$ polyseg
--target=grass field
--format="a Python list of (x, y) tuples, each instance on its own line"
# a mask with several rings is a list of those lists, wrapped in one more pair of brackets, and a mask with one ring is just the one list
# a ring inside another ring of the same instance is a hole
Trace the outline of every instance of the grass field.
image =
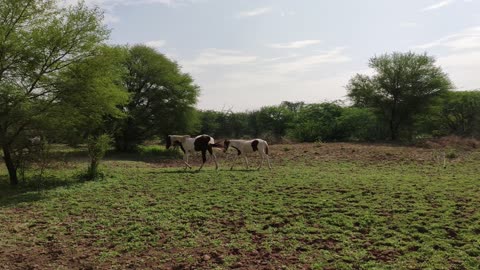
[(221, 171), (215, 172), (211, 164), (199, 173), (183, 171), (181, 161), (171, 157), (165, 158), (161, 149), (145, 151), (143, 155), (110, 155), (104, 163), (105, 176), (103, 180), (83, 182), (76, 176), (87, 166), (80, 153), (67, 154), (52, 164), (42, 180), (33, 180), (15, 189), (10, 188), (2, 165), (0, 184), (0, 269), (308, 269), (480, 269), (480, 152), (449, 150), (446, 168), (439, 150), (381, 145), (337, 144), (276, 145), (271, 147), (274, 170), (244, 170), (240, 161), (234, 171), (227, 170), (224, 158), (220, 157)]

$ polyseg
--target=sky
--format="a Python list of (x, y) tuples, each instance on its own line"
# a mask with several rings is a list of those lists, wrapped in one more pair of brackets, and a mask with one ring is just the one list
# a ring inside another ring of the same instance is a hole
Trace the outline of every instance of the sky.
[[(105, 22), (111, 30), (109, 44), (146, 44), (179, 63), (183, 71), (191, 74), (201, 91), (197, 108), (204, 109), (241, 111), (257, 109), (267, 105), (276, 105), (284, 101), (303, 101), (307, 103), (341, 100), (346, 100), (346, 86), (350, 78), (356, 74), (372, 74), (367, 62), (373, 56), (387, 53), (411, 51), (428, 54), (435, 57), (439, 66), (448, 73), (457, 90), (480, 89), (480, 0), (338, 0), (334, 1), (314, 0), (85, 0), (88, 5), (100, 7), (105, 10)], [(71, 4), (79, 0), (60, 0)]]

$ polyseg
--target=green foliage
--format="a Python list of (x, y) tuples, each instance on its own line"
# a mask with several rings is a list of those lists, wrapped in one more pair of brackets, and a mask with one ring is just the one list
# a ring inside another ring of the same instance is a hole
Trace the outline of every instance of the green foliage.
[(349, 141), (373, 141), (379, 139), (382, 133), (379, 128), (380, 124), (377, 117), (373, 111), (367, 108), (350, 107), (342, 108), (342, 115), (337, 118), (338, 124), (338, 128), (340, 131), (340, 137)]
[(178, 64), (151, 48), (141, 45), (137, 45), (128, 49), (128, 53), (125, 63), (127, 73), (123, 81), (125, 87), (131, 95), (131, 101), (123, 109), (128, 116), (120, 121), (112, 121), (117, 128), (115, 135), (116, 147), (120, 150), (132, 150), (140, 143), (155, 136), (161, 136), (174, 133), (190, 133), (197, 125), (198, 119), (194, 108), (199, 94), (199, 87), (195, 85), (190, 75), (182, 72)]
[[(57, 105), (53, 107), (45, 118), (44, 126), (48, 127), (49, 137), (55, 140), (65, 142), (74, 145), (80, 143), (90, 135), (97, 135), (106, 132), (112, 132), (113, 127), (106, 125), (106, 120), (121, 119), (125, 117), (125, 113), (118, 108), (128, 103), (129, 97), (127, 91), (123, 88), (122, 79), (126, 72), (123, 65), (126, 55), (125, 49), (120, 47), (108, 47), (106, 46), (101, 48), (95, 56), (73, 64), (63, 71), (57, 83), (57, 87), (62, 90), (57, 99), (59, 101)], [(57, 129), (60, 125), (63, 129)]]
[(331, 141), (339, 139), (339, 128), (337, 119), (342, 115), (342, 107), (333, 103), (323, 103), (319, 104), (309, 104), (304, 106), (299, 112), (295, 120), (296, 123), (290, 132), (291, 136), (297, 140), (306, 142), (325, 141)]
[(225, 112), (207, 110), (205, 111), (199, 111), (200, 125), (199, 132), (202, 134), (208, 134), (218, 138), (238, 138), (255, 136), (256, 130), (255, 126), (256, 122), (251, 120), (255, 113), (247, 112), (238, 112), (238, 113), (229, 111)]
[(301, 103), (282, 102), (282, 105), (265, 107), (257, 111), (235, 113), (233, 112), (199, 111), (201, 125), (200, 132), (220, 138), (245, 138), (260, 137), (272, 142), (284, 137), (290, 138), (302, 142), (346, 140), (364, 141), (377, 139), (380, 125), (377, 116), (368, 108), (344, 107), (335, 103), (307, 104)]
[(171, 148), (167, 149), (163, 146), (156, 145), (144, 146), (142, 145), (137, 148), (138, 154), (143, 157), (152, 157), (173, 158), (182, 158), (182, 156), (181, 152), (176, 149)]
[(75, 6), (64, 8), (58, 7), (55, 1), (49, 1), (31, 0), (27, 1), (7, 0), (0, 2), (0, 17), (2, 22), (0, 26), (0, 144), (3, 150), (12, 185), (18, 183), (15, 161), (11, 153), (22, 149), (22, 138), (26, 138), (31, 134), (38, 135), (43, 127), (42, 123), (49, 111), (59, 103), (58, 99), (63, 93), (64, 88), (58, 86), (58, 80), (64, 70), (72, 64), (86, 60), (96, 52), (101, 42), (106, 40), (108, 32), (102, 22), (102, 14), (96, 9), (90, 9), (83, 2)]
[(290, 126), (294, 118), (294, 113), (286, 106), (281, 105), (279, 106), (269, 106), (261, 108), (256, 115), (256, 124), (258, 128), (258, 132), (260, 137), (267, 137), (261, 134), (270, 134), (274, 137), (269, 140), (278, 139), (286, 135), (287, 130)]
[(423, 137), (427, 136), (434, 137), (453, 135), (465, 137), (480, 137), (480, 91), (449, 91), (433, 100), (428, 109), (421, 114), (416, 116), (414, 130), (417, 135)]
[(448, 134), (453, 134), (463, 136), (473, 136), (477, 137), (480, 136), (480, 91), (460, 91), (462, 92), (452, 91), (453, 92), (448, 92), (442, 100), (440, 104), (441, 108), (439, 112), (443, 127), (447, 130)]
[(105, 155), (107, 151), (111, 146), (113, 141), (112, 137), (106, 134), (101, 135), (97, 137), (91, 136), (87, 138), (87, 150), (90, 161), (90, 164), (87, 170), (87, 174), (86, 175), (87, 179), (92, 180), (97, 179), (101, 174), (98, 168), (102, 159)]
[(435, 66), (435, 59), (425, 54), (421, 55), (410, 52), (408, 53), (396, 53), (383, 55), (370, 59), (370, 68), (374, 69), (376, 74), (372, 76), (361, 75), (359, 74), (352, 78), (347, 87), (349, 98), (354, 102), (355, 106), (371, 108), (375, 110), (379, 116), (383, 118), (390, 132), (390, 138), (395, 141), (413, 124), (415, 116), (426, 110), (434, 98), (444, 93), (453, 87), (447, 75), (442, 71), (440, 67)]

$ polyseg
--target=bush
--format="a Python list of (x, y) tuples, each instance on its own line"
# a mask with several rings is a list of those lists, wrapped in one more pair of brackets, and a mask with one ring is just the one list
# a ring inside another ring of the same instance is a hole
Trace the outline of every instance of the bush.
[(25, 181), (25, 174), (28, 169), (34, 164), (38, 165), (38, 169), (36, 170), (38, 173), (37, 177), (42, 178), (44, 171), (47, 166), (49, 161), (50, 151), (50, 146), (47, 141), (39, 136), (35, 137), (29, 138), (24, 138), (22, 147), (17, 147), (20, 149), (13, 153), (20, 176)]
[(304, 142), (327, 141), (333, 141), (341, 139), (340, 133), (338, 131), (338, 125), (337, 118), (341, 116), (343, 110), (341, 106), (334, 103), (322, 103), (320, 104), (313, 104), (305, 105), (299, 112), (296, 118), (294, 127), (289, 131), (289, 135), (296, 140)]
[(354, 141), (370, 141), (376, 139), (377, 135), (377, 127), (378, 121), (376, 116), (371, 110), (364, 108), (346, 107), (348, 108), (343, 108), (342, 115), (337, 119), (340, 132), (343, 139)]
[(181, 152), (178, 150), (174, 148), (167, 149), (163, 146), (157, 145), (150, 145), (144, 146), (140, 145), (142, 146), (138, 146), (137, 151), (141, 156), (146, 157), (152, 157), (173, 158), (181, 158), (182, 156)]
[(90, 160), (90, 164), (87, 171), (87, 179), (92, 180), (96, 179), (101, 175), (98, 169), (100, 162), (104, 157), (107, 150), (111, 147), (113, 140), (108, 134), (103, 134), (97, 137), (89, 136), (87, 140), (87, 147), (88, 153)]

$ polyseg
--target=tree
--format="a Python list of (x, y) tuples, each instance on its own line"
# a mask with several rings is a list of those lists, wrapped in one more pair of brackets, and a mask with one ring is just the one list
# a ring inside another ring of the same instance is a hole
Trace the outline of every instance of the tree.
[(34, 134), (39, 127), (38, 123), (49, 111), (56, 104), (64, 89), (57, 87), (57, 80), (60, 73), (71, 65), (91, 57), (96, 51), (100, 43), (107, 38), (108, 32), (102, 23), (102, 13), (97, 9), (89, 9), (82, 3), (75, 6), (59, 7), (54, 0), (2, 0), (0, 6), (0, 141), (9, 175), (11, 184), (16, 185), (18, 181), (17, 174), (17, 163), (15, 159), (15, 152), (24, 147), (25, 139)]
[(118, 131), (115, 135), (116, 146), (119, 150), (126, 151), (134, 149), (138, 144), (157, 135), (165, 135), (173, 133), (189, 133), (194, 129), (197, 118), (195, 107), (199, 93), (199, 87), (195, 85), (190, 75), (182, 72), (177, 63), (172, 61), (162, 54), (157, 52), (153, 49), (142, 45), (130, 47), (126, 61), (127, 75), (124, 80), (124, 84), (131, 96), (131, 100), (128, 105), (122, 108), (127, 117), (118, 124)]
[(415, 115), (421, 112), (428, 106), (432, 99), (453, 87), (446, 73), (444, 73), (440, 67), (435, 66), (435, 59), (425, 54), (417, 54), (410, 52), (406, 53), (399, 53), (387, 54), (370, 59), (369, 67), (375, 70), (376, 74), (370, 76), (358, 74), (352, 78), (347, 86), (348, 96), (353, 102), (355, 106), (372, 108), (387, 121), (391, 140), (397, 140), (402, 129), (411, 125)]
[(301, 110), (298, 113), (295, 119), (295, 124), (289, 132), (292, 137), (300, 141), (304, 142), (327, 141), (332, 141), (342, 139), (342, 135), (339, 131), (339, 127), (337, 119), (342, 115), (343, 108), (335, 103), (321, 103), (319, 104), (310, 104), (303, 106)]
[(217, 137), (218, 135), (219, 130), (221, 126), (219, 119), (221, 116), (222, 112), (220, 112), (212, 110), (206, 110), (204, 111), (199, 111), (198, 113), (200, 120), (200, 131), (199, 129), (200, 134), (208, 134)]
[(382, 132), (378, 128), (378, 121), (376, 116), (369, 108), (346, 107), (342, 109), (341, 116), (336, 119), (339, 130), (337, 136), (342, 140), (365, 141), (372, 141), (377, 139)]
[(115, 132), (107, 124), (107, 120), (118, 120), (126, 117), (119, 107), (126, 105), (129, 100), (128, 92), (123, 88), (123, 78), (127, 72), (124, 66), (126, 54), (125, 48), (104, 46), (98, 50), (95, 56), (73, 64), (61, 72), (56, 83), (60, 91), (55, 104), (43, 118), (42, 126), (50, 139), (56, 141), (66, 142), (72, 145), (84, 142), (89, 137), (96, 137), (105, 133), (111, 134)]
[(292, 112), (294, 113), (298, 113), (305, 105), (305, 102), (297, 102), (283, 101), (280, 106), (286, 107), (288, 109)]
[(480, 91), (457, 91), (459, 92), (449, 91), (441, 100), (440, 110), (439, 112), (442, 125), (447, 129), (448, 133), (463, 136), (478, 136), (480, 133)]
[(280, 138), (285, 135), (287, 130), (290, 126), (292, 122), (294, 114), (291, 110), (284, 106), (280, 105), (281, 106), (267, 106), (260, 109), (256, 115), (256, 121), (257, 127), (261, 133), (266, 133), (264, 134), (258, 134), (261, 136), (266, 136), (271, 135), (274, 137), (270, 139), (276, 139)]

